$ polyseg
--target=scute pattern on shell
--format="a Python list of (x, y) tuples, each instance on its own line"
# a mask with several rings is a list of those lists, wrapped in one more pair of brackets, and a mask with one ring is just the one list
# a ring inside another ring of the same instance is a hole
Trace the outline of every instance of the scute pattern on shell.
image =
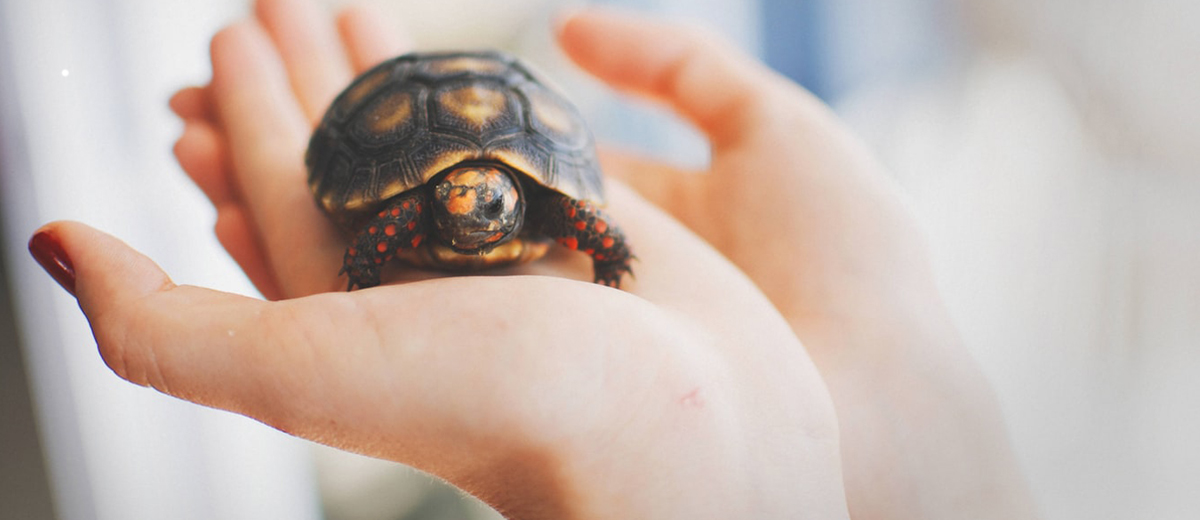
[(540, 183), (575, 199), (604, 202), (603, 188), (592, 137), (575, 107), (545, 85), (525, 66), (506, 53), (478, 52), (408, 54), (382, 63), (360, 76), (336, 98), (312, 137), (306, 157), (310, 185), (321, 207), (344, 226), (400, 193), (421, 185), (443, 170), (462, 161), (496, 160)]

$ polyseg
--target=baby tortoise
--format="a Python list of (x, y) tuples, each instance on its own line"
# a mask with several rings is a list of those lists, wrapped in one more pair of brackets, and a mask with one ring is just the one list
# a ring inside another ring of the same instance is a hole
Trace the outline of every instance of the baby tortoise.
[(333, 102), (311, 138), (306, 156), (309, 185), (319, 206), (354, 240), (345, 253), (342, 270), (349, 278), (348, 290), (379, 285), (381, 266), (395, 258), (417, 266), (451, 270), (471, 270), (530, 261), (545, 255), (552, 243), (592, 256), (595, 283), (618, 287), (633, 257), (623, 234), (600, 208), (604, 202), (603, 180), (596, 157), (593, 138), (576, 108), (546, 85), (514, 57), (497, 51), (407, 54), (382, 63), (356, 78)]

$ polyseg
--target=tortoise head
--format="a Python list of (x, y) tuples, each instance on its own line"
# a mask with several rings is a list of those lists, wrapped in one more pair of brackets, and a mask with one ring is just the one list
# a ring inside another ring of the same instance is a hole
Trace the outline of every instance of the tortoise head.
[(450, 171), (434, 185), (433, 204), (435, 228), (442, 242), (458, 253), (467, 254), (485, 254), (516, 236), (522, 227), (525, 205), (517, 183), (510, 172), (492, 165), (471, 165), (458, 167)]

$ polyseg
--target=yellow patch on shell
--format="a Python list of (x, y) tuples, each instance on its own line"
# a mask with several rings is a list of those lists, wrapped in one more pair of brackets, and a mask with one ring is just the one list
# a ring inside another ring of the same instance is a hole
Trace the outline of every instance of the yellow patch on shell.
[(505, 113), (507, 108), (507, 99), (502, 92), (479, 85), (471, 85), (441, 93), (438, 97), (439, 103), (452, 113), (460, 117), (470, 124), (481, 129)]
[(451, 74), (459, 72), (477, 72), (487, 74), (497, 74), (505, 71), (506, 65), (495, 60), (472, 57), (459, 57), (433, 61), (428, 66), (428, 70), (433, 73), (438, 74)]
[(543, 170), (530, 161), (524, 154), (511, 150), (502, 150), (493, 151), (488, 154), (489, 158), (494, 159), (532, 177), (540, 183), (544, 183), (545, 176)]
[(546, 128), (564, 135), (573, 135), (579, 131), (575, 117), (563, 106), (542, 90), (536, 90), (531, 93), (531, 105), (534, 117)]
[(431, 242), (425, 242), (421, 248), (397, 251), (397, 257), (419, 267), (431, 267), (459, 271), (469, 271), (530, 262), (546, 255), (552, 243), (548, 241), (523, 238), (517, 238), (499, 245), (483, 255), (465, 255), (458, 253), (447, 247)]
[(348, 106), (356, 105), (359, 102), (367, 95), (372, 92), (389, 77), (392, 71), (388, 68), (383, 68), (375, 72), (371, 75), (365, 78), (356, 85), (346, 92), (343, 102)]
[(412, 115), (412, 100), (409, 94), (402, 92), (393, 92), (376, 103), (372, 111), (367, 117), (368, 129), (376, 133), (387, 133), (408, 121)]

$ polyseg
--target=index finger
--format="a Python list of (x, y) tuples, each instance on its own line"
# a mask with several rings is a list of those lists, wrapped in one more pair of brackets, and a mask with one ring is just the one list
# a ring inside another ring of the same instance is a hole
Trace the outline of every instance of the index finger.
[(751, 58), (740, 53), (721, 38), (697, 28), (650, 20), (606, 9), (592, 9), (573, 15), (560, 24), (558, 35), (561, 47), (581, 67), (616, 88), (657, 99), (671, 105), (708, 135), (714, 146), (727, 144), (750, 128), (768, 105), (767, 96), (779, 81), (778, 76)]

